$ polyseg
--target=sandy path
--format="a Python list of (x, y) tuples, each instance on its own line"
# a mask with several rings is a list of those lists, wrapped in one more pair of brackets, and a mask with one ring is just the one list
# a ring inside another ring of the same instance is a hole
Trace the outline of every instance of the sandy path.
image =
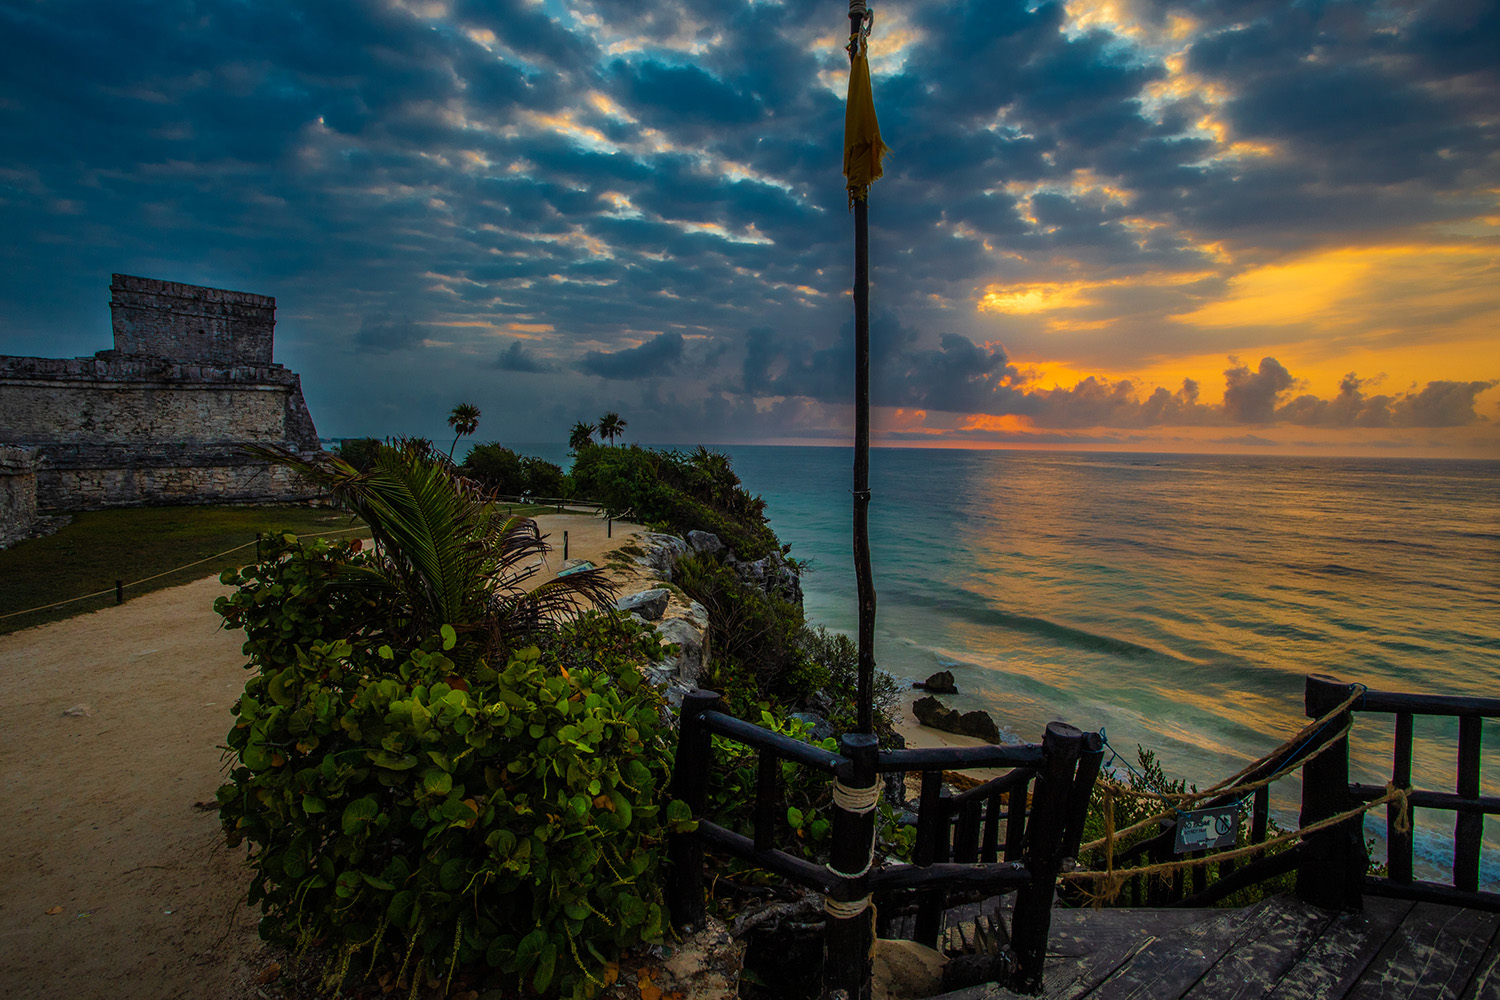
[[(134, 598), (123, 605), (0, 637), (0, 962), (0, 995), (13, 1000), (65, 997), (92, 1000), (255, 997), (254, 975), (267, 961), (255, 932), (258, 913), (241, 904), (247, 881), (240, 851), (224, 847), (215, 805), (206, 809), (222, 779), (220, 747), (231, 724), (230, 707), (244, 686), (242, 633), (222, 631), (211, 604), (228, 589), (212, 578)], [(630, 539), (636, 526), (617, 524), (610, 539), (604, 521), (584, 515), (549, 515), (537, 519), (556, 547), (547, 575), (561, 566), (562, 530), (568, 530), (571, 556), (596, 560)], [(90, 714), (64, 714), (82, 704)]]

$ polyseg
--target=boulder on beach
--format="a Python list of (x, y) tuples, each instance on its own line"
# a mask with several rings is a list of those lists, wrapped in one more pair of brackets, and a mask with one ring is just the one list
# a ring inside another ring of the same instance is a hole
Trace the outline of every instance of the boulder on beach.
[(938, 694), (956, 694), (957, 690), (952, 671), (942, 670), (932, 674), (924, 681), (914, 683), (913, 688), (925, 690)]
[(922, 725), (952, 733), (978, 738), (994, 745), (1000, 742), (999, 730), (989, 713), (979, 710), (963, 713), (943, 705), (936, 697), (929, 696), (918, 700), (913, 705), (913, 713)]

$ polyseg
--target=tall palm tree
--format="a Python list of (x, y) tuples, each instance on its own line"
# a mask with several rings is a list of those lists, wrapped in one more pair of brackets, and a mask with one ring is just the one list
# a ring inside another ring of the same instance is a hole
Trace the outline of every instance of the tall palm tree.
[(569, 443), (570, 450), (577, 452), (592, 443), (594, 434), (598, 429), (595, 424), (580, 421), (575, 423), (570, 434)]
[(480, 633), (485, 651), (510, 648), (517, 639), (553, 628), (561, 618), (591, 605), (602, 608), (611, 604), (616, 590), (600, 569), (577, 571), (530, 588), (526, 585), (541, 569), (539, 558), (551, 550), (534, 519), (500, 515), (483, 488), (456, 473), (426, 441), (406, 440), (382, 447), (371, 468), (363, 473), (331, 455), (313, 461), (280, 449), (253, 447), (257, 454), (293, 468), (328, 490), (333, 498), (365, 522), (377, 544), (378, 562), (368, 569), (351, 568), (345, 583), (360, 588), (392, 610), (386, 621), (403, 621), (413, 636), (431, 635), (447, 624), (461, 632)]
[(600, 436), (608, 439), (612, 446), (615, 438), (622, 435), (628, 423), (618, 413), (611, 411), (599, 419), (598, 432)]
[(456, 434), (447, 457), (451, 460), (458, 439), (462, 436), (472, 434), (476, 431), (481, 412), (477, 406), (469, 403), (462, 403), (455, 406), (447, 419), (447, 423), (455, 430)]

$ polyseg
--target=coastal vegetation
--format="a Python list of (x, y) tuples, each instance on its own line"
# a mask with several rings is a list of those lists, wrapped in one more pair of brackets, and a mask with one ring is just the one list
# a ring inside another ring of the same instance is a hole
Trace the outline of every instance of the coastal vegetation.
[(639, 672), (662, 648), (649, 632), (617, 616), (572, 612), (605, 605), (613, 592), (597, 570), (577, 573), (528, 589), (529, 559), (543, 544), (533, 521), (499, 516), (481, 489), (459, 476), (422, 441), (386, 446), (366, 474), (339, 463), (303, 466), (368, 523), (383, 555), (378, 560), (355, 544), (275, 538), (259, 562), (221, 577), (238, 589), (215, 605), (229, 627), (244, 628), (251, 672), (228, 740), (236, 763), (217, 798), (229, 841), (253, 844), (250, 901), (263, 907), (263, 935), (300, 950), (319, 943), (332, 951), (325, 988), (335, 992), (352, 972), (394, 968), (403, 985), (451, 978), (460, 967), (486, 967), (501, 981), (545, 995), (589, 996), (620, 948), (661, 937), (663, 920), (657, 874), (665, 834), (688, 819), (685, 806), (664, 797), (671, 764), (658, 697)]

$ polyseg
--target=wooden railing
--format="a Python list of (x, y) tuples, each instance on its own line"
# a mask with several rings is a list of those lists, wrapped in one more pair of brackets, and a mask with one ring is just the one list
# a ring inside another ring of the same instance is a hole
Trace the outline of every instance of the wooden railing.
[[(1388, 875), (1370, 876), (1364, 812), (1310, 834), (1285, 849), (1237, 866), (1231, 861), (1216, 862), (1212, 853), (1175, 856), (1176, 820), (1161, 820), (1161, 832), (1116, 854), (1114, 868), (1122, 870), (1197, 858), (1206, 862), (1185, 871), (1179, 867), (1167, 876), (1135, 876), (1128, 885), (1132, 905), (1205, 906), (1219, 901), (1240, 890), (1296, 871), (1296, 893), (1309, 902), (1335, 909), (1359, 910), (1364, 894), (1426, 900), (1500, 911), (1500, 893), (1479, 890), (1484, 816), (1500, 814), (1500, 797), (1480, 794), (1481, 719), (1500, 717), (1500, 699), (1411, 694), (1369, 690), (1320, 674), (1306, 678), (1305, 711), (1309, 719), (1329, 718), (1310, 738), (1266, 760), (1236, 783), (1245, 786), (1296, 768), (1304, 760), (1299, 828), (1306, 828), (1382, 799), (1390, 799), (1385, 810)], [(1414, 717), (1421, 715), (1459, 718), (1454, 793), (1412, 787)], [(1390, 787), (1350, 782), (1349, 733), (1362, 712), (1395, 715)], [(1454, 812), (1453, 879), (1447, 884), (1414, 878), (1414, 822), (1416, 809)], [(1268, 788), (1260, 787), (1251, 798), (1250, 844), (1267, 840)], [(1246, 796), (1232, 787), (1202, 806), (1222, 806), (1241, 802)], [(1215, 867), (1218, 878), (1208, 885), (1209, 866)], [(1345, 710), (1328, 715), (1348, 701)], [(1392, 787), (1402, 793), (1392, 800)]]
[[(844, 989), (852, 999), (870, 996), (870, 956), (876, 927), (867, 903), (914, 892), (919, 900), (914, 937), (934, 945), (949, 892), (990, 894), (1017, 890), (1010, 932), (1010, 954), (1002, 972), (1013, 990), (1039, 991), (1058, 870), (1076, 853), (1089, 797), (1102, 758), (1099, 736), (1056, 721), (1048, 725), (1041, 744), (883, 751), (869, 734), (844, 734), (837, 754), (715, 711), (718, 694), (694, 690), (683, 699), (672, 791), (689, 805), (697, 822), (696, 831), (671, 837), (668, 901), (677, 926), (701, 925), (705, 914), (703, 851), (706, 846), (731, 853), (827, 897), (824, 982), (826, 990)], [(836, 782), (829, 864), (820, 866), (776, 848), (777, 818), (785, 813), (778, 784), (783, 760), (829, 774)], [(754, 749), (758, 756), (753, 838), (729, 830), (705, 814), (713, 735), (717, 735)], [(922, 774), (914, 864), (870, 865), (877, 819), (873, 804), (879, 774)], [(941, 793), (944, 770), (1009, 767), (1011, 772), (956, 797)], [(1002, 859), (1000, 822), (1006, 825)]]
[[(1391, 786), (1404, 792), (1405, 802), (1393, 801), (1386, 806), (1388, 876), (1369, 876), (1362, 816), (1322, 835), (1317, 847), (1324, 860), (1312, 858), (1299, 869), (1298, 892), (1310, 901), (1347, 908), (1358, 908), (1362, 893), (1453, 904), (1500, 912), (1500, 893), (1480, 890), (1484, 815), (1500, 815), (1500, 797), (1481, 795), (1482, 719), (1500, 717), (1500, 698), (1476, 698), (1366, 690), (1349, 712), (1394, 715)], [(1302, 825), (1387, 796), (1387, 787), (1350, 782), (1347, 738), (1331, 752), (1308, 764), (1303, 793)], [(1459, 723), (1453, 793), (1412, 787), (1413, 724), (1415, 716), (1457, 717)], [(1447, 884), (1414, 878), (1414, 817), (1418, 809), (1454, 813), (1452, 879)], [(1307, 678), (1306, 705), (1309, 716), (1346, 700), (1352, 686), (1327, 676), (1314, 675)]]

